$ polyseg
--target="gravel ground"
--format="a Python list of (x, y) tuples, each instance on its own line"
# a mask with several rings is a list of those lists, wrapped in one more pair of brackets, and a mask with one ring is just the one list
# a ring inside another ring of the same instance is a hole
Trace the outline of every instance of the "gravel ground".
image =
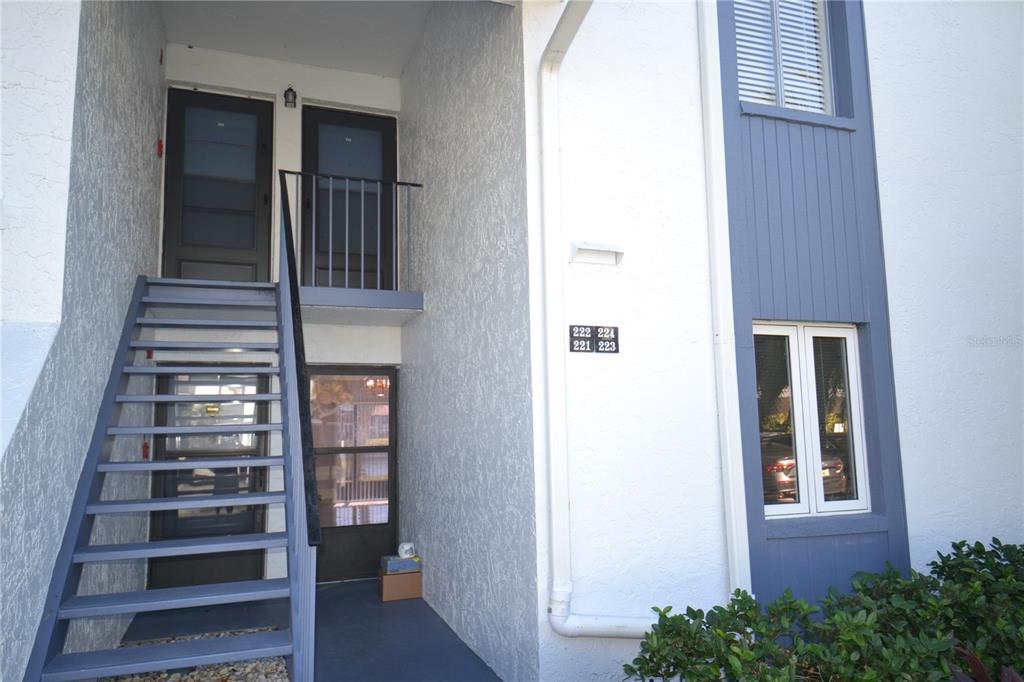
[[(286, 662), (282, 656), (260, 659), (204, 666), (174, 671), (164, 671), (133, 675), (102, 678), (102, 682), (288, 682)], [(272, 628), (253, 629), (166, 638), (132, 643), (125, 646), (134, 646), (219, 637), (267, 631)]]

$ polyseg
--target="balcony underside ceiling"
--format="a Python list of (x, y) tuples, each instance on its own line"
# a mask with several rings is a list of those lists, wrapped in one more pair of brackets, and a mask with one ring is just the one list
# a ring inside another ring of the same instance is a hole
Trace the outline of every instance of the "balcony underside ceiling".
[(169, 42), (303, 64), (396, 78), (400, 77), (403, 69), (417, 43), (432, 2), (313, 2), (301, 0), (293, 2), (273, 1), (262, 2), (161, 1), (161, 10)]

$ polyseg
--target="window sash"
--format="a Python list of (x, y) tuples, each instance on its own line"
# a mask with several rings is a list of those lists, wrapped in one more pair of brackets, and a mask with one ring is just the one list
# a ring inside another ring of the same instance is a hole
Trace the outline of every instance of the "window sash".
[[(754, 327), (754, 334), (761, 336), (781, 336), (788, 339), (788, 368), (790, 387), (790, 407), (793, 426), (793, 446), (797, 467), (797, 481), (798, 503), (763, 505), (766, 517), (790, 517), (796, 515), (806, 515), (812, 512), (811, 501), (813, 493), (810, 489), (809, 478), (813, 477), (812, 461), (807, 450), (805, 438), (807, 415), (803, 398), (804, 394), (804, 374), (801, 359), (801, 342), (797, 327), (780, 325), (759, 325)], [(759, 463), (763, 475), (763, 463), (759, 451)]]
[[(789, 356), (793, 419), (794, 444), (798, 465), (799, 504), (763, 505), (766, 518), (771, 519), (827, 515), (870, 511), (870, 503), (860, 371), (860, 364), (856, 326), (840, 325), (758, 322), (753, 325), (753, 335), (781, 335), (789, 338), (790, 351)], [(822, 472), (822, 454), (819, 434), (818, 395), (814, 361), (814, 337), (845, 339), (847, 386), (847, 402), (850, 427), (847, 432), (850, 439), (857, 497), (851, 500), (826, 501)]]
[(830, 115), (832, 102), (826, 9), (823, 0), (734, 0), (734, 13), (738, 91), (741, 100)]

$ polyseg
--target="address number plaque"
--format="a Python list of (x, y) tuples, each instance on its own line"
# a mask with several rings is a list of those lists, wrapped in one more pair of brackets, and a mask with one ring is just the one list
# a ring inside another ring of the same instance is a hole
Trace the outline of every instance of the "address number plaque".
[(569, 352), (593, 353), (619, 353), (619, 327), (591, 325), (570, 325), (569, 332)]

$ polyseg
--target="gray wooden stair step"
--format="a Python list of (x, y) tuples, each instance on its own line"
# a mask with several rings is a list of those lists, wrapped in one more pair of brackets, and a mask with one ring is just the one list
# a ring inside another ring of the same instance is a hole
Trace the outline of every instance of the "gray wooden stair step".
[(143, 296), (142, 301), (145, 305), (160, 306), (190, 306), (235, 307), (276, 308), (277, 302), (272, 299), (259, 300), (255, 299), (229, 299), (189, 297), (155, 296)]
[(42, 678), (43, 682), (55, 682), (123, 675), (275, 656), (290, 656), (292, 648), (290, 630), (273, 631), (221, 637), (128, 647), (116, 649), (58, 655), (44, 667)]
[(121, 462), (102, 462), (97, 465), (97, 470), (103, 473), (161, 471), (202, 469), (216, 469), (244, 467), (271, 467), (284, 465), (284, 457), (278, 456), (232, 456), (230, 457), (196, 457), (177, 459), (131, 461)]
[(85, 514), (102, 514), (161, 511), (187, 509), (236, 506), (265, 505), (285, 502), (286, 496), (283, 491), (215, 495), (196, 495), (143, 499), (98, 501), (86, 505)]
[(276, 288), (276, 284), (269, 282), (242, 282), (213, 280), (151, 277), (146, 279), (149, 286), (172, 286), (194, 288), (272, 290)]
[(263, 351), (276, 351), (280, 348), (276, 341), (265, 342), (253, 341), (179, 341), (157, 340), (135, 340), (130, 343), (130, 347), (134, 349), (155, 350), (236, 350)]
[(256, 394), (222, 395), (182, 395), (160, 394), (122, 394), (116, 396), (115, 401), (125, 403), (213, 403), (236, 402), (256, 402), (277, 401), (281, 400), (281, 394), (275, 393), (258, 393)]
[(242, 375), (275, 375), (279, 373), (279, 368), (275, 366), (218, 365), (212, 364), (210, 365), (180, 366), (170, 366), (128, 365), (124, 367), (123, 371), (128, 374), (147, 375), (207, 374)]
[(289, 583), (287, 578), (267, 580), (252, 580), (198, 585), (131, 592), (77, 596), (71, 597), (62, 604), (58, 614), (61, 619), (82, 618), (145, 612), (223, 604), (259, 601), (281, 598), (289, 596)]
[(284, 531), (273, 533), (249, 533), (236, 535), (216, 536), (106, 545), (93, 545), (77, 548), (73, 554), (73, 562), (81, 563), (174, 556), (185, 556), (287, 547), (287, 535)]
[(238, 424), (216, 425), (186, 426), (138, 426), (108, 427), (107, 434), (111, 436), (134, 435), (193, 435), (214, 434), (259, 433), (282, 431), (282, 426), (279, 422), (270, 424)]
[(232, 320), (201, 318), (171, 318), (149, 317), (139, 317), (135, 320), (137, 325), (144, 326), (175, 327), (210, 328), (262, 329), (276, 329), (278, 324), (276, 320)]

